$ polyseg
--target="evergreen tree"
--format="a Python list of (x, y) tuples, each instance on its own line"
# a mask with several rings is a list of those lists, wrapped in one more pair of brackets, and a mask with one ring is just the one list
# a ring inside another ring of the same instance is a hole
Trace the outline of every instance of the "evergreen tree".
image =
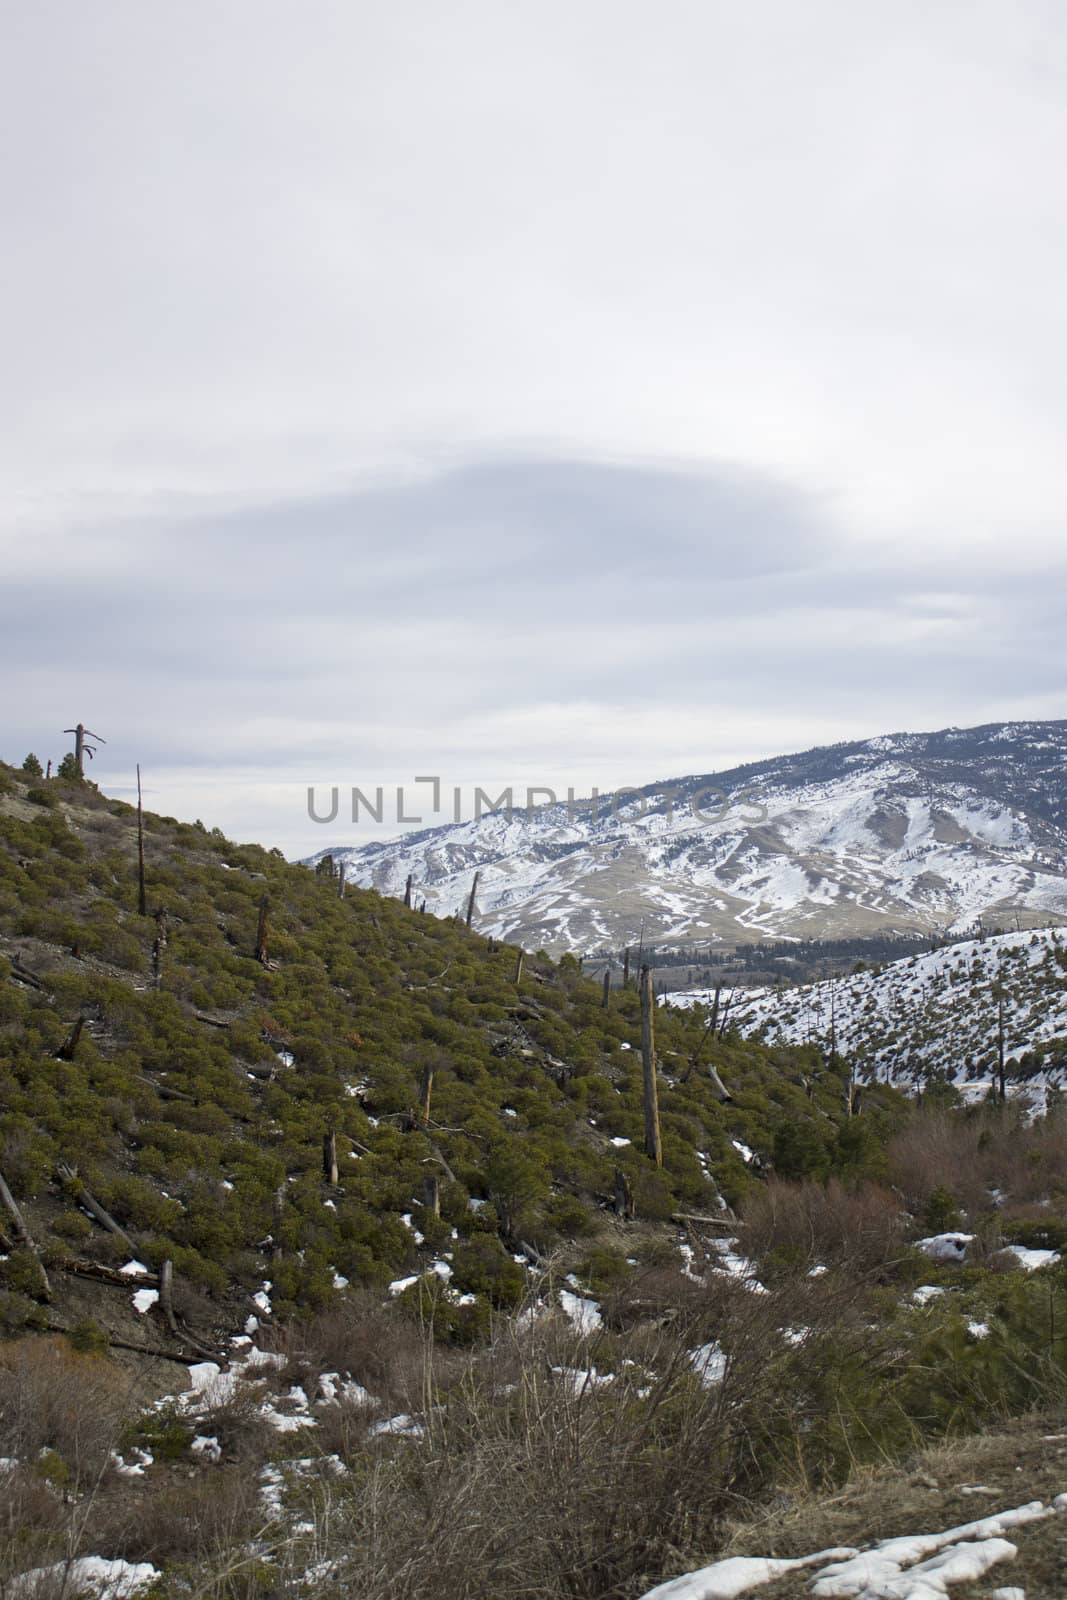
[(33, 777), (38, 778), (43, 776), (43, 769), (41, 764), (35, 753), (32, 752), (27, 755), (22, 765), (22, 771), (28, 775)]

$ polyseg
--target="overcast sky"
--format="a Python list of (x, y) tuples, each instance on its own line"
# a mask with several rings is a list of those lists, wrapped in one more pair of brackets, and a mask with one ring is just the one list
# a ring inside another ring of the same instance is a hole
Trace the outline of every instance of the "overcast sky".
[(1012, 717), (1066, 717), (1067, 434), (1067, 15), (1059, 1), (747, 0), (408, 1), (187, 0), (175, 7), (130, 0), (0, 0), (0, 551), (3, 756), (59, 756), (78, 717), (108, 738), (93, 775), (120, 794), (140, 759), (154, 807), (301, 853), (352, 837), (307, 821), (305, 785), (392, 784), (436, 772), (446, 785), (642, 783), (843, 738)]

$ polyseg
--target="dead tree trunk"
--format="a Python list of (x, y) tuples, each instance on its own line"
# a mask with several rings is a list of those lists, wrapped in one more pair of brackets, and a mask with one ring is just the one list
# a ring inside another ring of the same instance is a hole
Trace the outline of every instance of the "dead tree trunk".
[(635, 1212), (634, 1200), (632, 1186), (627, 1176), (621, 1168), (616, 1168), (614, 1178), (614, 1209), (617, 1216), (627, 1220), (633, 1219)]
[(74, 1025), (70, 1034), (57, 1053), (58, 1059), (69, 1062), (73, 1060), (85, 1023), (85, 1016), (79, 1016)]
[(709, 1064), (708, 1071), (713, 1087), (722, 1103), (731, 1103), (733, 1097), (727, 1089), (714, 1065)]
[(1006, 1062), (1005, 1039), (1004, 1006), (1004, 998), (1001, 994), (998, 998), (998, 1073), (999, 1101), (1002, 1106), (1006, 1104)]
[(336, 1188), (339, 1181), (336, 1141), (336, 1135), (333, 1130), (329, 1130), (324, 1134), (323, 1143), (323, 1172), (324, 1182)]
[(163, 1260), (160, 1270), (159, 1287), (159, 1303), (170, 1332), (176, 1337), (180, 1337), (173, 1307), (173, 1267), (171, 1259)]
[(338, 898), (343, 900), (345, 895), (346, 881), (346, 863), (343, 861), (339, 863), (338, 872)]
[(611, 975), (610, 968), (607, 968), (604, 973), (602, 999), (602, 1008), (606, 1010), (609, 1008), (611, 985)]
[(423, 1070), (420, 1088), (420, 1101), (421, 1117), (424, 1124), (428, 1124), (430, 1119), (430, 1112), (434, 1075), (434, 1068), (428, 1063)]
[(520, 948), (517, 954), (514, 982), (517, 986), (522, 980), (524, 963), (524, 951)]
[(654, 1006), (650, 968), (645, 964), (641, 969), (640, 978), (645, 1134), (645, 1153), (658, 1167), (662, 1166), (662, 1148), (659, 1116), (654, 1039)]
[(60, 1177), (69, 1188), (77, 1204), (81, 1205), (101, 1226), (122, 1240), (132, 1254), (136, 1254), (136, 1247), (128, 1234), (88, 1191), (75, 1169), (62, 1164), (57, 1170)]
[(436, 1217), (440, 1217), (440, 1187), (437, 1175), (427, 1174), (423, 1183), (423, 1204), (426, 1210)]
[(404, 898), (404, 904), (406, 908), (410, 909), (412, 905), (413, 883), (413, 875), (409, 874), (407, 877)]
[(624, 950), (623, 973), (623, 988), (628, 990), (630, 981), (630, 951), (628, 947)]
[(256, 940), (255, 959), (264, 965), (268, 963), (269, 912), (270, 906), (268, 896), (264, 895), (260, 901)]
[(139, 763), (136, 768), (137, 780), (138, 866), (138, 912), (141, 917), (147, 916), (145, 872), (144, 837), (141, 775)]
[(716, 984), (715, 988), (710, 1021), (710, 1034), (713, 1039), (717, 1037), (719, 1015), (721, 998), (722, 985), (721, 981)]
[(272, 1210), (272, 1227), (271, 1252), (273, 1260), (280, 1260), (283, 1256), (282, 1233), (287, 1193), (284, 1181), (276, 1190), (273, 1197)]
[(480, 875), (480, 871), (476, 871), (473, 879), (466, 916), (466, 926), (469, 930), (472, 925), (472, 921), (475, 908), (475, 901)]
[(51, 1287), (35, 1241), (26, 1225), (19, 1208), (2, 1174), (0, 1174), (0, 1202), (12, 1220), (17, 1241), (35, 1258), (40, 1275), (42, 1296), (46, 1299), (51, 1299)]

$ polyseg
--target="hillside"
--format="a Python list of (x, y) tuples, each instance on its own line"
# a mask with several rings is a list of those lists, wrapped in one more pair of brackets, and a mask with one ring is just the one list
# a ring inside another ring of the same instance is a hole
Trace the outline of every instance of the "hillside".
[[(1057, 1114), (1030, 1122), (1007, 1108), (959, 1116), (915, 1106), (885, 1083), (849, 1107), (847, 1064), (825, 1061), (820, 1043), (780, 1044), (709, 1029), (701, 1011), (663, 1006), (654, 1015), (663, 1167), (645, 1156), (639, 996), (586, 981), (572, 956), (553, 962), (367, 891), (170, 817), (145, 817), (145, 915), (140, 915), (136, 812), (81, 782), (49, 782), (0, 766), (0, 1450), (0, 1587), (13, 1596), (238, 1600), (359, 1595), (366, 1600), (633, 1600), (654, 1585), (739, 1551), (794, 1557), (814, 1550), (796, 1527), (773, 1527), (784, 1497), (817, 1518), (857, 1473), (911, 1461), (922, 1444), (1040, 1411), (1047, 1433), (1066, 1392), (1067, 1135)], [(1019, 1506), (1017, 1478), (984, 1511)], [(965, 1520), (949, 1497), (934, 1528)], [(1033, 1493), (1050, 1497), (1048, 1474), (1033, 1472)]]
[[(1047, 1092), (1063, 1089), (1067, 1067), (1067, 933), (1057, 929), (1006, 933), (958, 943), (836, 979), (798, 987), (737, 990), (728, 1014), (742, 1035), (783, 1042), (816, 1044), (828, 1052), (832, 1033), (839, 1051), (853, 1060), (861, 1077), (916, 1087), (931, 1077), (945, 1077), (970, 1097), (988, 1094), (998, 1073), (1001, 1018), (1008, 1080), (1014, 1091), (1043, 1106)], [(711, 1004), (712, 993), (694, 990), (671, 995), (671, 1005)]]
[(598, 799), (527, 809), (520, 794), (511, 808), (361, 847), (328, 846), (354, 882), (400, 897), (410, 874), (430, 910), (445, 917), (465, 908), (476, 870), (481, 931), (556, 951), (618, 950), (628, 944), (729, 944), (773, 938), (840, 938), (900, 932), (968, 932), (977, 924), (1035, 926), (1067, 916), (1067, 722), (1029, 722), (887, 736), (806, 751), (715, 774), (691, 776)]
[[(698, 1060), (702, 1026), (683, 1014), (659, 1020), (663, 1170), (644, 1158), (638, 994), (614, 991), (608, 1007), (574, 962), (528, 957), (516, 982), (517, 952), (380, 897), (288, 865), (278, 856), (166, 818), (146, 817), (147, 916), (138, 916), (135, 812), (83, 785), (38, 785), (7, 768), (0, 803), (0, 962), (4, 1175), (61, 1272), (65, 1259), (117, 1264), (131, 1253), (118, 1237), (88, 1225), (68, 1165), (154, 1267), (167, 1256), (182, 1281), (208, 1296), (212, 1319), (271, 1276), (278, 1309), (328, 1303), (336, 1276), (377, 1285), (420, 1271), (456, 1227), (461, 1245), (454, 1268), (458, 1325), (473, 1334), (491, 1305), (520, 1298), (524, 1280), (513, 1259), (520, 1245), (539, 1255), (588, 1232), (614, 1195), (617, 1171), (631, 1186), (638, 1215), (655, 1220), (738, 1200), (752, 1180), (732, 1141), (769, 1146), (778, 1123), (842, 1118), (841, 1086), (830, 1085), (813, 1107), (799, 1086), (805, 1053), (719, 1042), (715, 1060), (734, 1097), (724, 1106)], [(335, 1139), (340, 1181), (323, 1181), (323, 1139)], [(269, 903), (266, 961), (255, 957), (261, 902)], [(440, 1220), (422, 1204), (435, 1177)], [(426, 1072), (433, 1074), (428, 1118), (423, 1112)], [(410, 1213), (428, 1244), (418, 1249)]]

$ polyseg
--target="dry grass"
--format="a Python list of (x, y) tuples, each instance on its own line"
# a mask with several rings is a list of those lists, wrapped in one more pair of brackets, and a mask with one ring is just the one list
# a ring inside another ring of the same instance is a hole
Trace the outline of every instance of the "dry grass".
[(772, 1180), (748, 1198), (743, 1211), (744, 1242), (747, 1252), (759, 1262), (769, 1261), (807, 1271), (818, 1264), (864, 1274), (884, 1268), (900, 1256), (906, 1226), (898, 1197), (882, 1186), (870, 1183), (850, 1190), (835, 1180), (825, 1183)]
[(935, 1189), (946, 1189), (965, 1212), (975, 1216), (989, 1209), (994, 1188), (1009, 1198), (1011, 1208), (1067, 1197), (1067, 1113), (1061, 1112), (1028, 1125), (1010, 1108), (1005, 1113), (990, 1109), (965, 1118), (948, 1111), (919, 1114), (887, 1146), (889, 1178), (911, 1212), (921, 1217)]
[[(1067, 1489), (1067, 1411), (1055, 1411), (1018, 1421), (992, 1433), (956, 1440), (920, 1450), (900, 1466), (859, 1472), (841, 1492), (825, 1498), (801, 1497), (756, 1519), (737, 1521), (730, 1531), (722, 1553), (793, 1557), (836, 1545), (862, 1546), (901, 1534), (943, 1530), (1038, 1498), (1048, 1504)], [(1028, 1600), (1060, 1600), (1067, 1591), (1067, 1524), (1062, 1517), (1020, 1529), (1012, 1538), (1020, 1550), (1017, 1559), (980, 1585), (952, 1589), (962, 1599), (1004, 1584), (1023, 1588)], [(782, 1580), (759, 1591), (769, 1600), (808, 1600), (809, 1573)], [(994, 1495), (976, 1495), (960, 1492), (969, 1485), (993, 1488)]]

